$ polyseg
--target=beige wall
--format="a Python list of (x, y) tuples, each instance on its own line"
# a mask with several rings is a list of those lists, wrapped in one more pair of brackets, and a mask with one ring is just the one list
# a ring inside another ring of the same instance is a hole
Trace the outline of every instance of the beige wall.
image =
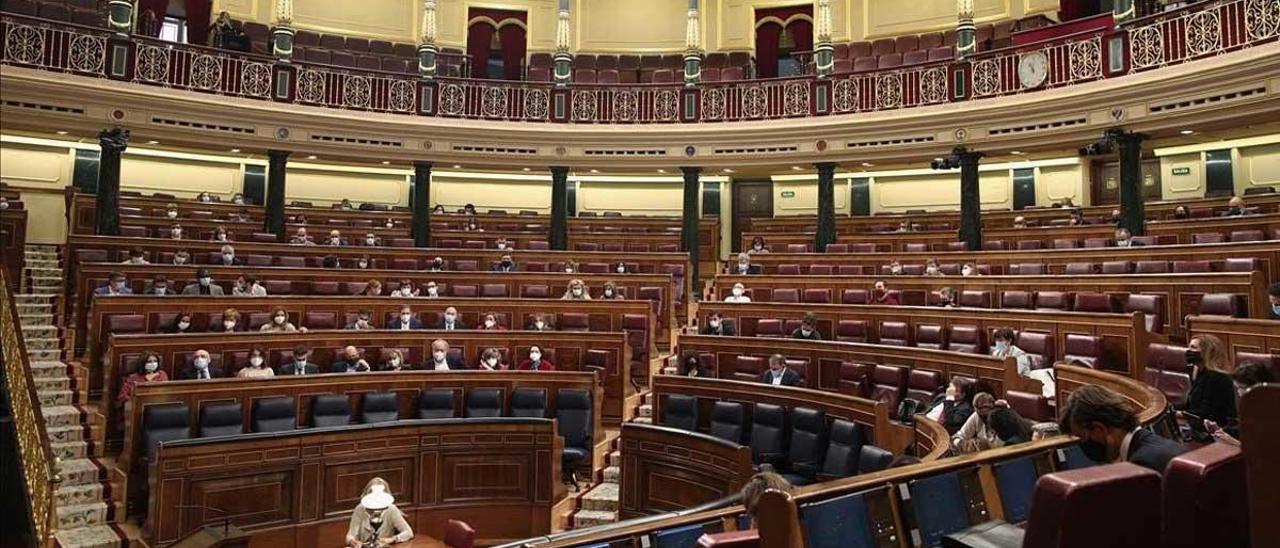
[(578, 212), (592, 212), (617, 211), (627, 215), (681, 215), (683, 210), (683, 182), (650, 182), (638, 183), (607, 181), (583, 181), (579, 183), (576, 198)]
[[(803, 215), (817, 215), (817, 186), (816, 177), (804, 180), (775, 180), (773, 186), (773, 203), (775, 216)], [(834, 183), (835, 187), (834, 196), (836, 215), (850, 215), (849, 193), (849, 177), (836, 177)], [(792, 197), (784, 197), (785, 193), (793, 193)]]
[(121, 190), (138, 191), (147, 194), (158, 192), (170, 193), (182, 198), (193, 198), (201, 192), (208, 192), (228, 197), (241, 189), (243, 178), (243, 164), (202, 159), (180, 159), (169, 157), (143, 156), (127, 152), (121, 159)]
[[(1161, 166), (1162, 198), (1166, 200), (1186, 199), (1203, 197), (1206, 190), (1206, 181), (1203, 166), (1202, 152), (1195, 152), (1161, 157), (1160, 162)], [(1174, 175), (1173, 170), (1185, 168), (1190, 171), (1185, 175)]]
[(469, 203), (482, 212), (491, 209), (506, 209), (510, 214), (522, 210), (531, 210), (546, 214), (550, 214), (551, 194), (550, 177), (534, 180), (507, 180), (495, 178), (466, 179), (454, 177), (447, 173), (436, 173), (432, 178), (430, 204), (443, 204), (450, 212)]
[(1085, 197), (1086, 188), (1083, 165), (1078, 164), (1062, 166), (1045, 166), (1037, 168), (1035, 185), (1036, 189), (1036, 205), (1042, 207), (1049, 206), (1055, 202), (1059, 202), (1066, 198), (1070, 198), (1074, 203), (1079, 204), (1087, 203)]
[(0, 147), (0, 178), (12, 188), (20, 192), (24, 206), (28, 211), (27, 242), (38, 244), (57, 244), (65, 241), (66, 233), (64, 187), (71, 184), (72, 176), (73, 154), (70, 148), (43, 147), (3, 143)]
[(338, 202), (345, 198), (355, 203), (373, 203), (391, 206), (408, 206), (409, 181), (407, 175), (389, 170), (382, 172), (356, 171), (333, 171), (302, 167), (289, 167), (287, 175), (287, 199), (308, 201), (318, 205), (326, 205)]
[(1233, 169), (1237, 194), (1242, 194), (1246, 190), (1253, 187), (1268, 186), (1280, 187), (1280, 143), (1272, 143), (1263, 145), (1237, 148), (1234, 156)]

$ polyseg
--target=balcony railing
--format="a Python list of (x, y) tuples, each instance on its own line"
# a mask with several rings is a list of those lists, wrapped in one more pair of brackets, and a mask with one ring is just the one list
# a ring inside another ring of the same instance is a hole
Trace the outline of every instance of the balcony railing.
[(549, 83), (440, 78), (425, 80), (412, 75), (303, 62), (279, 63), (271, 58), (137, 37), (121, 39), (103, 30), (8, 14), (0, 17), (4, 64), (223, 95), (331, 108), (424, 116), (529, 122), (596, 124), (666, 124), (750, 121), (881, 111), (1018, 94), (1085, 83), (1187, 62), (1280, 39), (1280, 0), (1209, 0), (1173, 11), (1149, 16), (1112, 29), (1091, 31), (979, 54), (969, 58), (818, 79), (813, 77), (702, 83), (687, 88), (682, 84), (574, 84), (559, 88)]

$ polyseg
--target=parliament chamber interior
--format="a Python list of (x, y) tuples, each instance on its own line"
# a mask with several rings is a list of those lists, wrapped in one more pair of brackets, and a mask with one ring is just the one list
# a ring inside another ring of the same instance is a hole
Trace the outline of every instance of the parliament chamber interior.
[(1245, 548), (1280, 547), (1280, 0), (498, 0), (0, 0), (0, 495), (6, 515), (0, 546), (64, 547), (839, 548)]

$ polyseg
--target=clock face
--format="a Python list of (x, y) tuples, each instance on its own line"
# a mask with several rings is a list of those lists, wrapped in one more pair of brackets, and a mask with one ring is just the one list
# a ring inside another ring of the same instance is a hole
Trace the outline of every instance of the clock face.
[(1034, 88), (1043, 84), (1046, 80), (1048, 69), (1048, 57), (1042, 52), (1031, 52), (1020, 56), (1018, 67), (1018, 75), (1020, 82), (1024, 88)]

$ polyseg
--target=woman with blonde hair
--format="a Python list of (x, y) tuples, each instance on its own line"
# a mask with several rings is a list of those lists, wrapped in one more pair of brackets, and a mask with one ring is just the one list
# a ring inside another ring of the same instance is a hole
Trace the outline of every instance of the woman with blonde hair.
[(346, 536), (345, 546), (352, 548), (362, 548), (368, 546), (383, 546), (411, 541), (414, 537), (413, 530), (395, 504), (387, 482), (376, 476), (370, 480), (364, 489), (359, 503), (354, 509)]
[(563, 300), (591, 300), (589, 293), (587, 291), (585, 283), (580, 279), (573, 279), (570, 282), (565, 292), (561, 298)]
[(260, 332), (297, 332), (302, 330), (290, 322), (287, 311), (281, 307), (277, 307), (274, 311), (269, 321), (261, 326)]
[(1232, 368), (1225, 345), (1217, 336), (1205, 334), (1191, 336), (1185, 354), (1186, 362), (1192, 369), (1192, 381), (1185, 404), (1178, 409), (1181, 416), (1194, 415), (1187, 418), (1198, 423), (1207, 419), (1219, 424), (1226, 424), (1237, 417), (1235, 387), (1231, 376)]

